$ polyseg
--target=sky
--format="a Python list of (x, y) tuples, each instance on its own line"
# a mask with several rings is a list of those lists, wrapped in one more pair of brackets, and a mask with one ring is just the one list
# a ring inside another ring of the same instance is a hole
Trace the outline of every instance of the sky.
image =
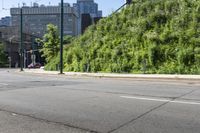
[[(38, 3), (41, 4), (50, 5), (48, 4), (54, 5), (58, 5), (59, 2), (60, 4), (60, 0), (0, 0), (0, 18), (7, 16), (10, 16), (10, 11), (8, 10), (12, 7), (18, 7), (19, 3), (21, 6), (23, 2), (27, 4), (28, 7), (29, 5), (30, 7), (31, 3), (39, 1)], [(107, 16), (108, 15), (117, 9), (122, 5), (123, 5), (125, 0), (94, 0), (99, 6), (99, 10), (103, 10), (103, 16)], [(65, 3), (70, 3), (72, 6), (72, 3), (76, 3), (77, 0), (64, 0)]]

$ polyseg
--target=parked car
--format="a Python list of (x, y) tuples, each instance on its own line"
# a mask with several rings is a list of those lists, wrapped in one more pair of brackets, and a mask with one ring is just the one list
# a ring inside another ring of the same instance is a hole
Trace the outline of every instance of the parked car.
[(32, 64), (28, 65), (29, 70), (31, 68), (40, 68), (41, 66), (41, 64), (39, 63), (33, 63), (35, 64), (31, 63)]

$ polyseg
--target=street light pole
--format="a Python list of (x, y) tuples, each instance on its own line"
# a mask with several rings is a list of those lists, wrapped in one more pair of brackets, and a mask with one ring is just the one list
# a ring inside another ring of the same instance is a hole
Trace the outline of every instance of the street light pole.
[(63, 5), (64, 7), (63, 3), (64, 5), (63, 0), (61, 0), (61, 15), (60, 30), (60, 74), (63, 74), (63, 26), (64, 12), (64, 8)]
[(20, 10), (20, 67), (21, 69), (19, 70), (23, 71), (23, 11), (21, 7)]

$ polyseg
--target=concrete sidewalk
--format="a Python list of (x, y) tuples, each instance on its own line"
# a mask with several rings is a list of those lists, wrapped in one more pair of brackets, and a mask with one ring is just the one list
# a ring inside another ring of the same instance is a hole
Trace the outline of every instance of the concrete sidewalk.
[[(122, 74), (106, 73), (89, 73), (73, 72), (64, 72), (65, 77), (66, 76), (70, 76), (87, 77), (91, 77), (108, 78), (135, 78), (152, 79), (173, 79), (177, 80), (177, 79), (194, 80), (200, 80), (200, 75), (179, 75), (159, 74)], [(42, 69), (24, 69), (24, 72), (28, 73), (41, 74), (57, 75), (60, 73), (57, 71), (46, 71)]]

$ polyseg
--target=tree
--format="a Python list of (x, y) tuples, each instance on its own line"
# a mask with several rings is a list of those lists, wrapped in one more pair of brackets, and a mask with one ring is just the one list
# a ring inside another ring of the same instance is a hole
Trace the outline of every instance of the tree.
[(0, 42), (0, 67), (5, 67), (8, 62), (8, 60), (6, 59), (8, 59), (4, 51), (3, 43), (2, 45)]
[(38, 39), (37, 42), (42, 44), (42, 49), (39, 51), (42, 52), (42, 56), (45, 57), (46, 62), (49, 63), (53, 57), (54, 57), (58, 54), (59, 50), (59, 37), (58, 30), (57, 26), (52, 25), (54, 24), (51, 24), (47, 25), (47, 32), (43, 37), (43, 39)]
[(64, 36), (64, 43), (63, 41), (64, 45), (70, 44), (74, 39), (74, 37), (69, 35), (65, 35), (67, 36)]

